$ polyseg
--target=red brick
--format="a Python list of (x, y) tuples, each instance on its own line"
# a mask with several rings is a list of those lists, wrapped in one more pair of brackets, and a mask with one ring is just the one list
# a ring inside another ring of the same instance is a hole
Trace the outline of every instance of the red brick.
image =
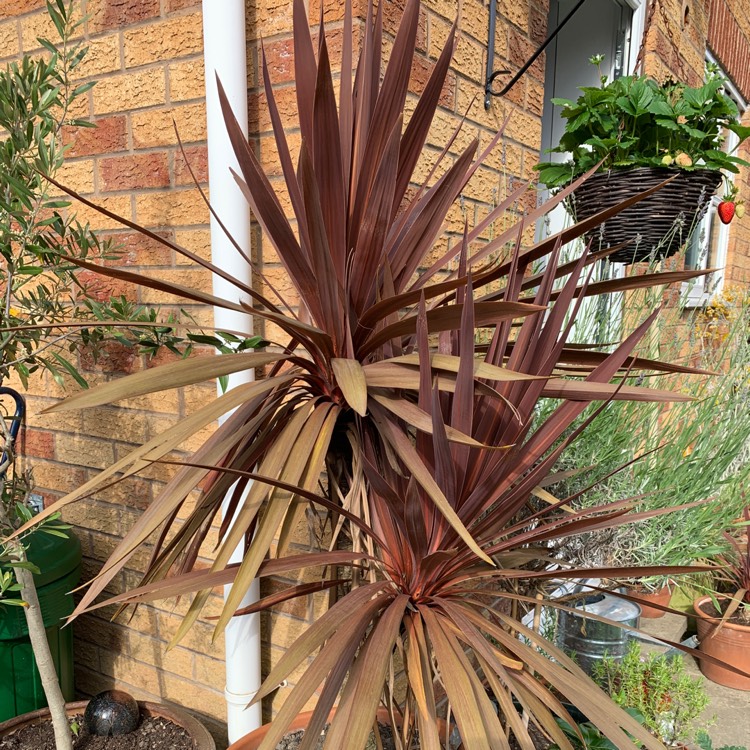
[(63, 133), (64, 144), (71, 145), (67, 156), (72, 157), (94, 155), (122, 151), (127, 148), (127, 125), (125, 116), (121, 115), (95, 120), (96, 128), (64, 128)]
[[(267, 63), (271, 78), (274, 84), (290, 82), (294, 80), (294, 62), (293, 39), (281, 39), (281, 40), (270, 42), (263, 45)], [(326, 36), (326, 41), (329, 48), (329, 54), (334, 54), (330, 47), (330, 35), (327, 31)]]
[(541, 44), (545, 41), (547, 34), (547, 14), (535, 6), (531, 6), (529, 18), (529, 31), (532, 41), (537, 44)]
[[(117, 257), (105, 264), (117, 267), (124, 266), (151, 266), (172, 265), (172, 250), (158, 242), (136, 232), (130, 233), (111, 235)], [(174, 241), (173, 233), (169, 232), (158, 233)]]
[(80, 360), (81, 368), (87, 371), (107, 373), (121, 373), (128, 374), (140, 370), (140, 358), (135, 349), (113, 342), (103, 346), (96, 360), (87, 349), (80, 352)]
[[(436, 64), (420, 56), (415, 56), (412, 68), (409, 89), (416, 94), (421, 94), (426, 86), (430, 76)], [(439, 104), (444, 107), (453, 110), (455, 105), (456, 76), (453, 70), (449, 70), (446, 76), (439, 100)]]
[(0, 19), (11, 18), (42, 8), (45, 4), (45, 0), (2, 0), (2, 7), (0, 7)]
[(207, 148), (204, 146), (196, 146), (194, 147), (186, 147), (184, 153), (179, 150), (175, 153), (174, 168), (174, 181), (176, 185), (190, 185), (194, 184), (193, 178), (187, 165), (189, 165), (198, 183), (204, 184), (208, 182), (208, 161)]
[(96, 0), (95, 4), (90, 2), (91, 24), (96, 30), (111, 30), (160, 16), (160, 0)]
[(172, 12), (183, 9), (193, 7), (201, 7), (201, 0), (168, 0), (167, 5), (167, 11)]
[(93, 271), (85, 270), (80, 270), (76, 277), (86, 290), (88, 297), (100, 301), (105, 301), (113, 297), (125, 296), (126, 298), (135, 299), (136, 293), (133, 285), (125, 281), (109, 278)]
[(169, 185), (169, 174), (167, 152), (154, 152), (156, 153), (139, 154), (115, 157), (100, 160), (99, 168), (104, 190), (109, 191), (130, 190), (146, 188), (165, 187)]
[(55, 438), (53, 432), (33, 429), (27, 429), (23, 437), (23, 449), (28, 456), (50, 459), (54, 457)]

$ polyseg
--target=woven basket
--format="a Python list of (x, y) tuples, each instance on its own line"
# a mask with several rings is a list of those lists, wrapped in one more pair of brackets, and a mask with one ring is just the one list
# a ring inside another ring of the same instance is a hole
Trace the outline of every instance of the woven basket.
[(675, 175), (676, 179), (654, 194), (621, 212), (587, 234), (585, 239), (592, 240), (592, 250), (604, 249), (631, 240), (626, 247), (609, 256), (612, 261), (626, 263), (669, 257), (679, 251), (689, 237), (692, 230), (703, 215), (722, 179), (721, 171), (702, 169), (692, 171), (676, 170), (665, 168), (630, 168), (594, 174), (572, 194), (569, 207), (576, 220), (580, 221), (652, 187)]

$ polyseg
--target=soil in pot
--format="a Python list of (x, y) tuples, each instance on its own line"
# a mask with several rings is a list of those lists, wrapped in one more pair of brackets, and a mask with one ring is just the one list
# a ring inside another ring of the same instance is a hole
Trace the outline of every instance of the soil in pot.
[[(541, 731), (531, 724), (529, 727), (529, 734), (536, 750), (547, 750), (550, 746), (549, 740), (545, 738)], [(516, 737), (511, 737), (509, 743), (511, 750), (521, 750), (521, 746), (515, 738)]]
[[(74, 742), (74, 750), (194, 750), (195, 744), (186, 730), (173, 722), (161, 717), (144, 717), (137, 729), (128, 734), (111, 737), (106, 737), (90, 735), (83, 725), (83, 714), (74, 716), (71, 720), (81, 728)], [(23, 727), (8, 735), (0, 737), (0, 750), (55, 750), (54, 731), (50, 720)]]
[[(297, 730), (286, 735), (276, 747), (276, 750), (297, 750), (304, 735), (304, 730)], [(383, 750), (394, 750), (395, 746), (390, 725), (378, 723)], [(535, 726), (530, 726), (529, 731), (536, 750), (548, 750), (550, 743)], [(378, 746), (372, 734), (364, 750), (378, 750)], [(510, 750), (520, 750), (521, 747), (515, 739), (510, 738)], [(322, 736), (315, 750), (322, 750), (324, 743), (324, 739)], [(412, 746), (412, 750), (419, 750), (420, 745), (417, 740)]]
[[(297, 750), (302, 740), (305, 730), (301, 729), (289, 733), (276, 745), (276, 750)], [(391, 726), (379, 722), (378, 724), (383, 750), (395, 750), (395, 743), (393, 738)], [(372, 732), (364, 750), (378, 750), (378, 745)], [(316, 750), (323, 750), (325, 736), (323, 735), (316, 746)], [(412, 750), (419, 750), (419, 744), (416, 742), (412, 744)]]

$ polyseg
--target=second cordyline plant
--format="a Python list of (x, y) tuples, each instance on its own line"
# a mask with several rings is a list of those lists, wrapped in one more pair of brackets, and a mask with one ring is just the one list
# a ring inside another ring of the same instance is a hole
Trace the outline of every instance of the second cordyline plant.
[[(687, 280), (695, 273), (676, 272), (588, 284), (589, 272), (598, 256), (588, 253), (564, 265), (559, 248), (643, 195), (528, 248), (519, 241), (526, 229), (569, 194), (565, 191), (487, 243), (483, 233), (520, 200), (528, 186), (521, 186), (439, 257), (428, 263), (451, 207), (502, 136), (502, 132), (479, 154), (477, 140), (459, 152), (450, 139), (424, 183), (414, 179), (453, 54), (455, 27), (407, 124), (404, 112), (419, 19), (419, 0), (409, 0), (383, 72), (382, 7), (368, 3), (359, 61), (354, 66), (352, 4), (346, 3), (339, 89), (336, 93), (325, 30), (313, 42), (302, 0), (294, 0), (294, 52), (301, 145), (296, 164), (289, 149), (265, 59), (261, 59), (267, 103), (293, 220), (286, 215), (220, 88), (225, 120), (241, 170), (236, 178), (260, 224), (285, 267), (301, 303), (297, 310), (271, 289), (263, 295), (209, 262), (120, 216), (115, 218), (236, 284), (236, 300), (105, 267), (100, 272), (213, 306), (245, 311), (285, 332), (270, 350), (171, 363), (81, 393), (53, 407), (58, 411), (98, 405), (258, 367), (268, 368), (264, 377), (217, 397), (56, 503), (49, 513), (163, 460), (186, 439), (224, 414), (232, 413), (179, 470), (131, 529), (82, 597), (77, 613), (104, 605), (96, 600), (141, 545), (157, 539), (141, 588), (107, 602), (142, 601), (197, 592), (174, 640), (179, 641), (198, 617), (213, 586), (234, 582), (216, 629), (223, 631), (254, 578), (310, 569), (320, 577), (263, 599), (246, 612), (326, 589), (337, 592), (332, 607), (302, 634), (270, 672), (256, 700), (268, 695), (309, 659), (261, 747), (274, 748), (291, 721), (317, 690), (316, 709), (300, 749), (312, 748), (335, 703), (325, 748), (363, 748), (380, 704), (390, 712), (397, 748), (409, 747), (416, 731), (425, 750), (447, 747), (447, 732), (454, 723), (467, 750), (507, 749), (512, 734), (524, 750), (534, 748), (518, 705), (538, 728), (565, 750), (572, 747), (554, 716), (572, 721), (561, 700), (570, 700), (620, 748), (633, 747), (632, 735), (653, 750), (662, 746), (603, 693), (565, 654), (546, 642), (547, 659), (532, 644), (540, 639), (511, 614), (528, 601), (515, 585), (569, 578), (654, 574), (636, 569), (575, 569), (558, 559), (558, 570), (548, 571), (548, 547), (555, 539), (641, 519), (628, 499), (571, 514), (565, 501), (530, 507), (531, 494), (544, 484), (560, 454), (588, 423), (570, 429), (589, 403), (618, 399), (658, 402), (686, 399), (685, 395), (631, 385), (633, 373), (689, 371), (681, 367), (630, 356), (657, 314), (649, 314), (611, 354), (566, 345), (566, 337), (585, 296)], [(330, 512), (348, 538), (338, 549), (290, 553), (289, 540), (307, 505)], [(212, 569), (196, 566), (197, 555), (229, 494)], [(533, 419), (539, 399), (556, 399), (559, 405), (541, 425)], [(229, 563), (239, 542), (245, 550), (241, 564)], [(529, 273), (532, 264), (545, 258), (541, 274)], [(478, 332), (489, 333), (486, 346), (475, 345)], [(185, 523), (172, 522), (189, 501)], [(213, 208), (221, 215), (221, 196), (213, 195)]]

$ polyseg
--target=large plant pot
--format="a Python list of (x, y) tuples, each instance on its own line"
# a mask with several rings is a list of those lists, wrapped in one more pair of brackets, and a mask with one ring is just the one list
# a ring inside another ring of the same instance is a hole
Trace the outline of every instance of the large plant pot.
[[(720, 619), (707, 614), (702, 607), (711, 602), (711, 597), (705, 596), (695, 601), (694, 606), (697, 617), (697, 627), (700, 651), (750, 674), (750, 627), (725, 621), (721, 628), (717, 629)], [(702, 672), (708, 679), (725, 686), (741, 690), (750, 691), (750, 677), (745, 677), (702, 659), (698, 663)]]
[[(63, 627), (64, 621), (73, 611), (75, 601), (70, 593), (79, 584), (81, 567), (81, 546), (76, 536), (70, 532), (63, 538), (37, 531), (27, 537), (27, 556), (41, 571), (34, 576), (48, 642), (64, 698), (71, 701), (74, 696), (73, 653), (73, 629)], [(28, 633), (27, 623), (22, 606), (0, 606), (0, 714), (0, 722), (42, 708), (47, 704)], [(5, 596), (20, 598), (20, 594), (16, 592)]]
[[(206, 728), (196, 719), (185, 711), (174, 707), (170, 707), (156, 703), (138, 701), (142, 717), (154, 717), (166, 719), (183, 728), (193, 740), (195, 750), (216, 750), (215, 742)], [(44, 722), (50, 719), (49, 709), (45, 708), (22, 715), (0, 723), (0, 736), (5, 736), (28, 726)], [(84, 713), (88, 701), (77, 701), (66, 704), (66, 712), (69, 717)]]
[[(264, 739), (270, 728), (271, 724), (267, 724), (237, 740), (227, 750), (256, 750)], [(287, 734), (306, 729), (312, 716), (312, 712), (306, 712), (298, 715), (291, 724), (287, 730)], [(377, 711), (377, 719), (380, 724), (390, 724), (390, 718), (388, 712), (382, 708)], [(439, 719), (439, 730), (442, 737), (445, 730), (445, 723)], [(335, 708), (328, 717), (331, 721), (335, 713)]]
[(649, 197), (622, 211), (586, 235), (594, 251), (629, 242), (627, 246), (608, 256), (612, 261), (630, 263), (667, 257), (677, 253), (687, 240), (692, 230), (705, 212), (722, 178), (720, 171), (703, 169), (688, 171), (677, 169), (639, 167), (598, 173), (589, 178), (571, 195), (570, 206), (577, 221), (583, 220), (661, 183), (671, 177), (676, 177), (673, 181)]

